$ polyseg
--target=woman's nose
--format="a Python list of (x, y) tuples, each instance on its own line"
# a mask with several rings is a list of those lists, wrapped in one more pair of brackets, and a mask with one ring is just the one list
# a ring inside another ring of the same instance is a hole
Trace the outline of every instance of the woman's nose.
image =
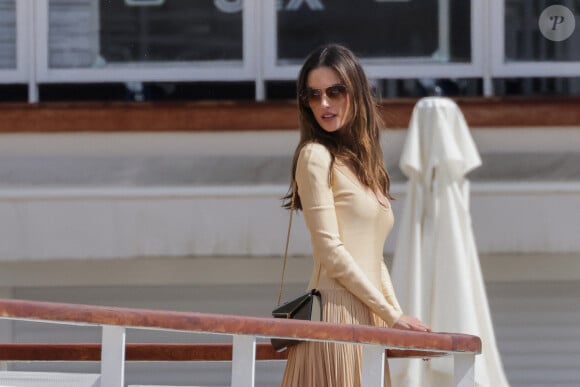
[(330, 100), (326, 94), (323, 94), (321, 97), (321, 105), (324, 107), (329, 107), (330, 105)]

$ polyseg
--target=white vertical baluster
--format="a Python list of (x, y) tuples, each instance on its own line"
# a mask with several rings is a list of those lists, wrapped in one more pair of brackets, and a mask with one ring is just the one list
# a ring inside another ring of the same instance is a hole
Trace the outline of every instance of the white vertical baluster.
[(232, 387), (253, 387), (255, 382), (255, 369), (256, 347), (256, 336), (234, 335), (233, 340), (232, 374)]
[(103, 326), (102, 331), (101, 369), (101, 387), (124, 387), (125, 345), (125, 327), (119, 326)]
[(475, 377), (474, 373), (475, 359), (475, 354), (462, 354), (454, 354), (454, 387), (475, 387)]
[(384, 376), (385, 354), (385, 348), (378, 345), (362, 345), (362, 387), (384, 387)]

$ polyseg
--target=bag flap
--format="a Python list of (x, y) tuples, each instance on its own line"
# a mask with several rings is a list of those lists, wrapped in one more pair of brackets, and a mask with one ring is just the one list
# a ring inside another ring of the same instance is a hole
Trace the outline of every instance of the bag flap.
[(314, 299), (316, 299), (316, 304), (318, 304), (318, 310), (320, 310), (320, 293), (316, 290), (311, 290), (311, 291), (274, 309), (272, 313), (273, 317), (293, 318), (293, 317), (298, 314), (306, 316), (302, 318), (298, 317), (296, 318), (303, 319), (310, 319), (310, 314), (312, 310)]

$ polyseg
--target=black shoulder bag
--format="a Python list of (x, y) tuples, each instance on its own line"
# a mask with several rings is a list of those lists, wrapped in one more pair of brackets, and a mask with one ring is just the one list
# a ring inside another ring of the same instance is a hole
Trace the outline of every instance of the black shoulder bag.
[[(286, 241), (283, 262), (282, 272), (279, 291), (277, 307), (272, 312), (272, 316), (276, 318), (297, 319), (301, 320), (322, 321), (322, 311), (321, 296), (319, 291), (315, 289), (310, 290), (306, 293), (292, 300), (280, 305), (283, 288), (284, 276), (287, 258), (291, 229), (296, 191), (296, 185), (294, 182), (293, 192), (291, 200), (290, 214)], [(301, 340), (281, 338), (272, 338), (271, 343), (274, 349), (279, 352), (285, 351), (289, 347), (298, 344)]]

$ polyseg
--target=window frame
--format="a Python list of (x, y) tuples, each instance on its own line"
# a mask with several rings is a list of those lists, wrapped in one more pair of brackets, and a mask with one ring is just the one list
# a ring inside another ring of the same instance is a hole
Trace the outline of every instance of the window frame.
[(252, 81), (256, 80), (255, 49), (253, 43), (256, 39), (256, 1), (244, 1), (242, 12), (242, 27), (243, 31), (242, 48), (243, 52), (241, 64), (238, 65), (229, 61), (192, 61), (186, 62), (162, 61), (144, 64), (137, 62), (133, 62), (121, 67), (85, 68), (72, 68), (58, 69), (50, 68), (48, 62), (49, 0), (36, 0), (36, 25), (35, 38), (37, 42), (36, 59), (36, 73), (37, 82), (42, 83), (142, 82), (175, 82), (219, 80), (228, 81)]

